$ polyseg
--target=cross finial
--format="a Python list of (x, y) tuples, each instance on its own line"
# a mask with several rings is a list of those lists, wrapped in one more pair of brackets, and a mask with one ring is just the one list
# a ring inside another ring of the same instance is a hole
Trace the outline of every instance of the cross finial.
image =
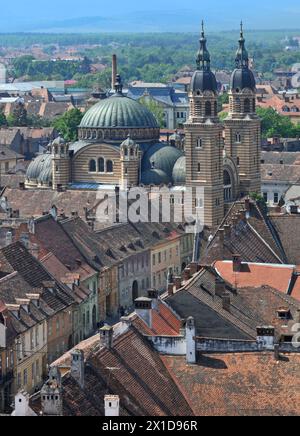
[(204, 20), (202, 20), (201, 24), (202, 32), (202, 36), (204, 36)]
[(243, 35), (243, 21), (241, 21), (240, 25), (241, 35)]

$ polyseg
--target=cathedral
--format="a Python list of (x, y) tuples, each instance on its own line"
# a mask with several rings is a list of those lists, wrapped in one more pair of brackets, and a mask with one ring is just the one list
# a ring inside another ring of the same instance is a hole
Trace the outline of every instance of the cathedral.
[(68, 145), (60, 136), (49, 145), (47, 153), (41, 154), (29, 165), (26, 177), (26, 188), (31, 189), (52, 189), (56, 190), (77, 189), (105, 189), (105, 187), (160, 186), (202, 187), (204, 194), (203, 203), (205, 224), (209, 227), (214, 227), (220, 224), (224, 216), (225, 203), (230, 203), (243, 196), (261, 191), (260, 164), (261, 124), (256, 112), (256, 85), (254, 76), (249, 67), (249, 57), (246, 49), (242, 26), (235, 62), (236, 67), (232, 74), (229, 94), (230, 108), (227, 118), (222, 122), (218, 119), (218, 95), (217, 82), (211, 67), (211, 62), (203, 26), (197, 60), (197, 68), (192, 77), (189, 96), (190, 106), (190, 114), (185, 126), (185, 138), (184, 149), (176, 140), (176, 136), (168, 143), (160, 141), (160, 128), (154, 116), (144, 105), (124, 95), (121, 77), (117, 75), (115, 83), (115, 91), (112, 96), (99, 102), (87, 110), (78, 129), (78, 141)]

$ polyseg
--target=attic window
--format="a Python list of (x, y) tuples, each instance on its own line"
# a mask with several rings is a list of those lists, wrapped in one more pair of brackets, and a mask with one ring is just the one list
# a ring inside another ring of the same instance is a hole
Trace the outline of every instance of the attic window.
[(115, 257), (111, 249), (109, 249), (106, 251), (106, 255), (112, 258), (116, 258)]
[(278, 318), (282, 320), (290, 320), (291, 318), (291, 313), (289, 309), (279, 309), (277, 312)]
[(155, 238), (160, 239), (160, 237), (158, 233), (159, 232), (154, 231), (153, 233), (152, 231), (152, 236)]

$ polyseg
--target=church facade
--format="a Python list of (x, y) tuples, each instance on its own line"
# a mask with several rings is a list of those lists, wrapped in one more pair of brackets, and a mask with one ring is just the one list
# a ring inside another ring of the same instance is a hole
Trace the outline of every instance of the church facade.
[(72, 144), (66, 144), (62, 138), (58, 138), (51, 143), (47, 153), (40, 155), (29, 165), (26, 178), (26, 187), (32, 189), (97, 189), (101, 187), (165, 186), (203, 187), (203, 200), (195, 206), (204, 208), (204, 221), (207, 226), (214, 227), (220, 224), (224, 216), (224, 204), (251, 193), (261, 193), (260, 160), (261, 128), (255, 105), (256, 87), (254, 76), (249, 67), (249, 60), (242, 28), (235, 60), (236, 67), (232, 74), (230, 90), (230, 112), (222, 124), (218, 117), (218, 95), (216, 78), (210, 67), (210, 59), (204, 29), (202, 29), (199, 51), (197, 55), (197, 68), (192, 78), (189, 97), (190, 115), (185, 125), (185, 139), (184, 150), (174, 141), (160, 143), (160, 130), (154, 115), (144, 106), (137, 101), (124, 95), (121, 79), (118, 74), (115, 85), (115, 93), (109, 98), (102, 100), (87, 110), (78, 129), (78, 141)]

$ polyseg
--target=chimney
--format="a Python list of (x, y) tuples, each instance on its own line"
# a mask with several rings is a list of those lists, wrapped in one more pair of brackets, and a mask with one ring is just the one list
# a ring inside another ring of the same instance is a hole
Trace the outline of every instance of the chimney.
[(295, 322), (299, 324), (300, 324), (300, 309), (298, 309), (296, 313), (296, 317)]
[(274, 358), (276, 362), (279, 362), (280, 360), (280, 348), (279, 344), (275, 344), (274, 347)]
[(142, 297), (135, 300), (135, 311), (139, 318), (143, 320), (151, 330), (152, 328), (152, 300), (148, 298)]
[(8, 246), (12, 244), (13, 242), (13, 233), (10, 231), (9, 230), (6, 234), (6, 246)]
[(168, 283), (168, 289), (167, 287), (168, 295), (170, 296), (174, 295), (174, 283)]
[(215, 295), (221, 297), (226, 293), (226, 287), (225, 282), (221, 277), (217, 277), (215, 281)]
[(84, 353), (82, 350), (77, 349), (71, 352), (71, 375), (77, 382), (82, 389), (84, 389), (85, 376), (84, 374), (85, 370)]
[(117, 72), (117, 55), (115, 54), (113, 54), (112, 59), (112, 85), (111, 87), (113, 91), (115, 88)]
[(248, 212), (250, 212), (250, 198), (246, 198), (245, 201), (245, 210)]
[(233, 255), (233, 272), (241, 272), (242, 263), (241, 258), (242, 257), (238, 254), (234, 254), (236, 255)]
[(110, 349), (113, 347), (113, 327), (107, 325), (103, 327), (102, 327), (99, 332), (100, 332), (100, 344)]
[(21, 391), (16, 394), (15, 399), (15, 405), (14, 416), (23, 417), (29, 416), (31, 415), (30, 411), (29, 402), (30, 397), (29, 394), (24, 391)]
[(41, 395), (41, 400), (43, 415), (48, 416), (62, 416), (63, 414), (62, 390), (61, 381), (61, 376), (60, 371), (58, 367), (51, 367), (49, 373), (49, 377), (47, 381), (43, 386), (40, 393)]
[(242, 210), (239, 211), (240, 220), (246, 222), (246, 211), (242, 209)]
[(196, 335), (195, 322), (193, 317), (189, 317), (186, 322), (186, 360), (188, 364), (195, 364), (196, 362), (196, 341), (195, 339)]
[(230, 238), (231, 234), (231, 226), (227, 224), (225, 225), (224, 226), (224, 237), (226, 238)]
[(191, 278), (191, 273), (190, 268), (185, 268), (185, 270), (183, 272), (183, 280), (186, 282), (190, 280)]
[(198, 264), (197, 262), (194, 262), (190, 263), (188, 267), (190, 269), (190, 273), (192, 277), (193, 276), (198, 272)]
[(230, 312), (231, 308), (231, 300), (230, 295), (227, 291), (226, 293), (222, 295), (222, 306), (225, 311)]
[(153, 289), (149, 289), (147, 292), (148, 296), (148, 298), (152, 300), (152, 308), (156, 310), (158, 309), (158, 304), (159, 294), (157, 290)]
[(119, 396), (110, 395), (106, 395), (104, 398), (105, 408), (105, 417), (119, 417), (120, 415), (119, 408), (120, 410), (120, 403)]
[(174, 281), (176, 290), (177, 290), (181, 289), (182, 285), (182, 278), (178, 276), (174, 278)]
[(223, 229), (219, 229), (219, 239), (221, 244), (225, 243), (224, 242), (225, 230)]
[(264, 350), (269, 350), (273, 351), (274, 349), (275, 335), (275, 328), (272, 326), (263, 326), (261, 327), (257, 327), (257, 342), (261, 347)]

